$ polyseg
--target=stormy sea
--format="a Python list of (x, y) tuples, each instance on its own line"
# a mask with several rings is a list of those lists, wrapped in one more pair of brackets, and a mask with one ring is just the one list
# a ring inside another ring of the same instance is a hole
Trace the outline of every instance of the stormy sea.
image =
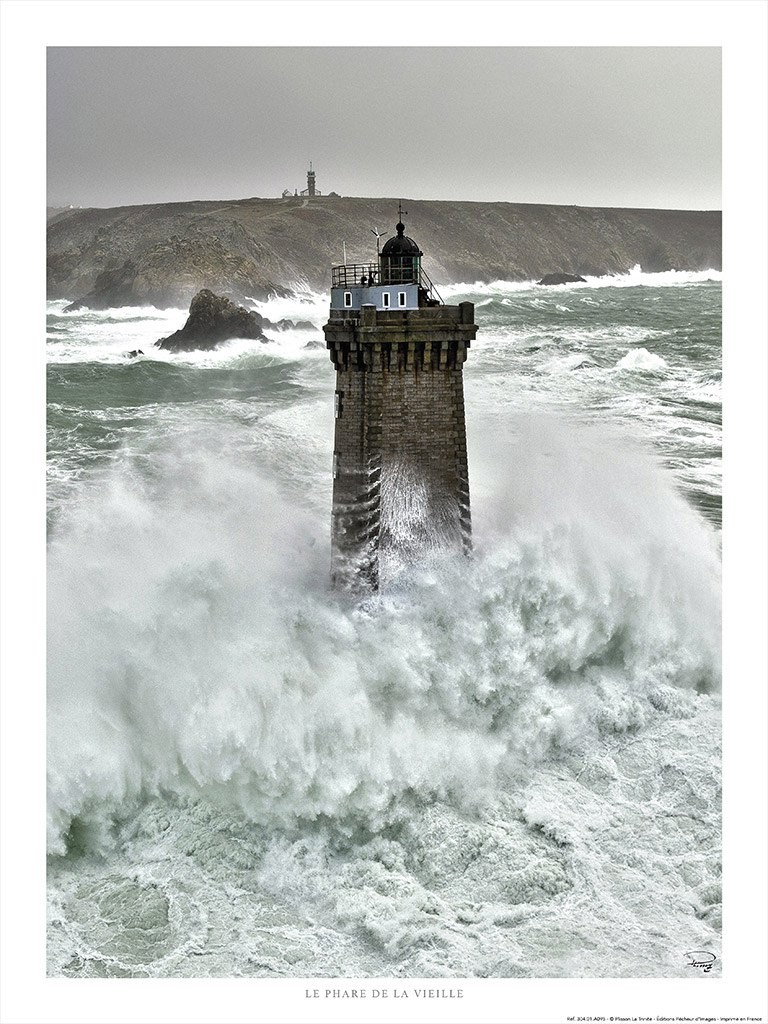
[(183, 324), (187, 311), (134, 308), (64, 313), (65, 301), (48, 303), (49, 975), (76, 977), (690, 977), (689, 950), (720, 953), (720, 591), (721, 273), (635, 272), (562, 287), (503, 282), (441, 288), (445, 302), (474, 301), (479, 329), (464, 370), (474, 551), (469, 559), (432, 550), (414, 565), (405, 560), (379, 596), (357, 601), (329, 590), (334, 372), (321, 338), (329, 296), (308, 293), (252, 304), (269, 319), (310, 320), (318, 329), (271, 332), (269, 342), (234, 341), (211, 353), (170, 354), (151, 345)]

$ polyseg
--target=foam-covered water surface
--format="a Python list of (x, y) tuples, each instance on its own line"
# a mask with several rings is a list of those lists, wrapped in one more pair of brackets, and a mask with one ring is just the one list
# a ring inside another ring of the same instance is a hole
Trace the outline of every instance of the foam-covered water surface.
[[(69, 340), (52, 342), (49, 376), (49, 974), (79, 977), (214, 976), (575, 977), (686, 977), (686, 949), (720, 949), (720, 828), (719, 281), (684, 279), (578, 285), (573, 291), (512, 285), (442, 289), (446, 299), (475, 298), (480, 331), (465, 368), (474, 555), (456, 562), (436, 548), (416, 564), (400, 559), (380, 596), (360, 604), (328, 590), (334, 373), (324, 350), (306, 346), (311, 332), (278, 333), (268, 344), (234, 343), (199, 359), (147, 353), (151, 341), (178, 326), (179, 311), (52, 312), (54, 326), (67, 319)], [(308, 295), (261, 305), (265, 316), (320, 322), (328, 297)], [(138, 360), (113, 355), (129, 345), (146, 353)]]

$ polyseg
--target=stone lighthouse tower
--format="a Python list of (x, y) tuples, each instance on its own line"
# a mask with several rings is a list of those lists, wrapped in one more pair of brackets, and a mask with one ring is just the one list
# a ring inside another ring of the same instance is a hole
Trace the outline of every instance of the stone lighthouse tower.
[(476, 330), (473, 304), (445, 305), (421, 266), (422, 250), (405, 232), (401, 209), (395, 235), (386, 242), (374, 263), (333, 266), (330, 317), (323, 330), (336, 372), (332, 531), (332, 578), (335, 587), (356, 590), (377, 590), (382, 579), (399, 565), (417, 560), (429, 549), (451, 547), (468, 553), (472, 544), (463, 388), (463, 364)]

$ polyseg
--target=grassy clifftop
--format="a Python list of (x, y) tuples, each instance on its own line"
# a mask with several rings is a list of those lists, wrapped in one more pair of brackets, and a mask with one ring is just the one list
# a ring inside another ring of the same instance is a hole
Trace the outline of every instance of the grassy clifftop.
[[(100, 209), (75, 209), (53, 214), (48, 227), (48, 297), (84, 298), (92, 306), (139, 304), (186, 306), (197, 291), (204, 287), (235, 298), (260, 297), (306, 285), (317, 291), (329, 288), (329, 266), (342, 262), (344, 244), (348, 263), (375, 260), (374, 227), (386, 238), (393, 234), (397, 215), (397, 199), (317, 197), (312, 199), (254, 199), (179, 203)], [(721, 215), (719, 211), (639, 210), (527, 204), (404, 200), (406, 231), (424, 250), (424, 267), (435, 283), (538, 279), (551, 271), (587, 275), (624, 273), (638, 263), (645, 271), (721, 268)]]

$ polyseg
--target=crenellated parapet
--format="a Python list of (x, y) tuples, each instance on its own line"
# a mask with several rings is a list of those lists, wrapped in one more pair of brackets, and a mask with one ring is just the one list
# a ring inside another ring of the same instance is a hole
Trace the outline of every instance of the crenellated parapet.
[(372, 305), (363, 306), (360, 310), (333, 310), (331, 319), (323, 328), (331, 359), (337, 370), (360, 369), (399, 372), (454, 369), (466, 360), (468, 348), (478, 332), (474, 320), (474, 305), (469, 301), (453, 306), (440, 306), (411, 310), (378, 310)]

